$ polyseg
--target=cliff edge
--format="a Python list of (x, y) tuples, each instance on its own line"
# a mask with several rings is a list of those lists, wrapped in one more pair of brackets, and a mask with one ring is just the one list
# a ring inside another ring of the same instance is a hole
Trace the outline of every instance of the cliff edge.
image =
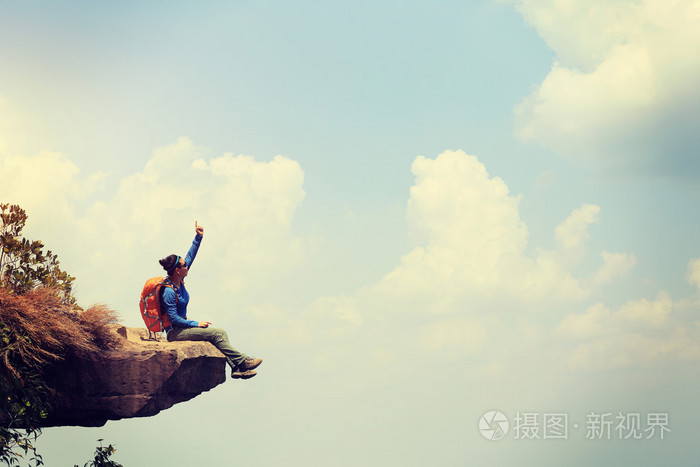
[(226, 381), (226, 365), (224, 356), (209, 342), (168, 342), (163, 338), (159, 341), (148, 340), (148, 333), (145, 328), (129, 328), (119, 325), (109, 325), (109, 330), (115, 334), (113, 349), (92, 354), (85, 357), (74, 357), (54, 363), (47, 371), (45, 380), (54, 392), (51, 402), (52, 409), (43, 426), (102, 426), (109, 420), (152, 416), (180, 402), (186, 401)]

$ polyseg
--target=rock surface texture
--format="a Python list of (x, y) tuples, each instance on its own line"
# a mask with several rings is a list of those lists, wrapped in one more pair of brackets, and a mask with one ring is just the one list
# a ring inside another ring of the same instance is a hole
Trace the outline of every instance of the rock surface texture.
[(115, 349), (83, 358), (66, 360), (53, 365), (47, 376), (47, 383), (56, 392), (52, 402), (53, 409), (46, 420), (45, 426), (102, 426), (109, 420), (151, 416), (180, 402), (187, 401), (227, 380), (225, 357), (209, 342), (168, 342), (161, 336), (159, 341), (148, 340), (147, 329), (129, 328), (114, 324), (113, 331), (117, 335)]

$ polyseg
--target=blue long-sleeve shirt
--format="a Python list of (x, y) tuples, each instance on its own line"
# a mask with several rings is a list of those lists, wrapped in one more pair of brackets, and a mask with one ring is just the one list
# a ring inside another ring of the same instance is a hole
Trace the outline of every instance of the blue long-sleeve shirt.
[[(197, 327), (199, 322), (187, 319), (187, 307), (189, 300), (189, 294), (185, 287), (184, 282), (182, 282), (179, 287), (169, 288), (171, 287), (164, 287), (162, 298), (162, 304), (171, 322), (172, 327), (166, 329), (167, 332), (173, 327), (186, 328)], [(184, 260), (189, 270), (195, 258), (202, 239), (202, 235), (196, 235), (190, 248)]]

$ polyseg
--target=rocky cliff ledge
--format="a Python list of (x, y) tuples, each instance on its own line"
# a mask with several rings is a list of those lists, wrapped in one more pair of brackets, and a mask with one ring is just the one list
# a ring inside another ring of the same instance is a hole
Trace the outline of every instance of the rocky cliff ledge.
[(148, 340), (148, 333), (145, 329), (129, 328), (118, 325), (111, 325), (116, 336), (114, 350), (93, 355), (87, 358), (64, 360), (52, 366), (46, 377), (47, 384), (56, 392), (51, 402), (53, 409), (46, 421), (45, 426), (102, 426), (109, 420), (118, 420), (124, 418), (151, 416), (180, 402), (187, 401), (227, 380), (225, 357), (209, 342), (173, 342)]

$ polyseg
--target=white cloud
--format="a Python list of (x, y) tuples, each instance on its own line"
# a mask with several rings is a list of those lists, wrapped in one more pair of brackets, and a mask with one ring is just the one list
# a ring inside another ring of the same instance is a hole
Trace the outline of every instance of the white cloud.
[(661, 292), (655, 300), (651, 302), (645, 299), (628, 303), (622, 307), (612, 315), (614, 323), (619, 323), (619, 326), (640, 326), (652, 328), (663, 326), (666, 322), (672, 306), (672, 300), (668, 294)]
[(598, 304), (591, 307), (583, 314), (571, 314), (564, 318), (558, 327), (559, 332), (567, 336), (579, 338), (604, 335), (608, 330), (605, 324), (609, 320), (611, 313), (609, 309), (602, 304)]
[(66, 156), (57, 152), (43, 151), (32, 156), (18, 155), (5, 155), (0, 158), (0, 200), (21, 206), (32, 214), (32, 223), (50, 224), (56, 227), (62, 224), (66, 218), (70, 219), (74, 216), (75, 204), (83, 201), (91, 194), (97, 191), (98, 185), (103, 178), (102, 173), (80, 178), (80, 169)]
[(575, 278), (571, 273), (572, 269), (585, 256), (589, 225), (597, 221), (600, 207), (592, 205), (584, 205), (577, 209), (555, 229), (555, 237), (559, 246), (556, 251), (538, 249), (533, 256), (527, 256), (528, 230), (519, 213), (520, 197), (511, 195), (505, 182), (497, 177), (491, 177), (477, 158), (460, 151), (445, 151), (434, 159), (417, 157), (412, 167), (416, 181), (410, 192), (407, 210), (408, 222), (419, 244), (401, 259), (401, 263), (375, 286), (375, 291), (389, 300), (402, 301), (437, 312), (455, 309), (455, 304), (466, 297), (474, 297), (534, 303), (549, 299), (555, 302), (578, 300), (590, 293), (590, 288), (625, 271), (631, 262), (627, 256), (606, 256), (597, 282)]
[[(700, 349), (693, 343), (699, 331), (680, 315), (692, 317), (697, 304), (678, 304), (662, 292), (654, 301), (634, 300), (614, 310), (602, 303), (588, 308), (583, 314), (571, 313), (563, 319), (554, 319), (562, 309), (577, 310), (598, 288), (626, 274), (636, 263), (633, 254), (602, 252), (600, 267), (582, 278), (573, 273), (588, 254), (589, 227), (598, 221), (600, 207), (586, 204), (577, 208), (553, 231), (556, 249), (527, 248), (528, 230), (519, 213), (520, 197), (512, 195), (503, 179), (490, 176), (477, 158), (460, 151), (446, 151), (433, 159), (417, 157), (412, 167), (415, 179), (407, 205), (407, 221), (417, 243), (383, 279), (350, 295), (321, 296), (303, 310), (291, 309), (269, 297), (268, 284), (285, 269), (302, 266), (304, 243), (289, 233), (295, 210), (304, 198), (302, 170), (295, 161), (279, 156), (265, 163), (248, 156), (208, 156), (208, 151), (183, 138), (171, 145), (157, 149), (142, 171), (122, 179), (117, 191), (97, 202), (90, 197), (99, 189), (94, 176), (84, 176), (68, 158), (59, 154), (4, 157), (0, 166), (0, 177), (14, 180), (0, 187), (0, 198), (28, 204), (33, 229), (66, 260), (67, 269), (77, 276), (81, 298), (108, 303), (121, 311), (126, 324), (139, 325), (134, 298), (146, 277), (161, 273), (156, 260), (172, 252), (184, 253), (193, 235), (194, 218), (205, 226), (205, 239), (189, 280), (196, 289), (191, 308), (196, 318), (260, 330), (256, 344), (281, 351), (292, 345), (295, 356), (318, 348), (317, 369), (331, 369), (335, 365), (414, 364), (403, 360), (400, 355), (420, 351), (415, 361), (426, 361), (438, 355), (459, 358), (477, 354), (483, 355), (483, 368), (507, 368), (514, 364), (502, 350), (513, 342), (527, 342), (528, 361), (553, 361), (561, 354), (577, 365), (634, 365), (658, 355), (697, 359)], [(688, 280), (700, 286), (700, 259), (688, 265)], [(32, 191), (24, 185), (38, 172), (43, 184)], [(368, 362), (357, 360), (357, 346), (367, 353)], [(62, 219), (53, 218), (58, 205)]]
[(636, 264), (636, 258), (634, 254), (616, 253), (611, 253), (605, 251), (601, 253), (603, 263), (592, 277), (592, 287), (599, 287), (613, 281), (615, 278), (625, 276)]
[[(682, 308), (698, 309), (698, 303), (674, 302), (666, 292), (660, 292), (654, 300), (631, 300), (614, 311), (600, 303), (590, 307), (582, 314), (573, 313), (566, 316), (556, 328), (554, 333), (563, 339), (559, 345), (563, 345), (571, 363), (580, 368), (616, 368), (628, 366), (646, 366), (661, 362), (665, 358), (688, 359), (700, 359), (700, 330), (697, 326), (685, 321)], [(574, 346), (567, 345), (569, 339), (573, 339)]]
[(654, 168), (658, 172), (680, 171), (680, 160), (695, 162), (698, 145), (694, 129), (700, 120), (697, 110), (700, 96), (694, 84), (700, 77), (700, 56), (694, 52), (700, 48), (700, 36), (697, 25), (700, 20), (700, 1), (674, 0), (592, 0), (536, 0), (514, 0), (519, 10), (556, 54), (556, 60), (550, 72), (534, 93), (516, 108), (516, 132), (523, 140), (535, 140), (562, 154), (616, 169), (634, 170)]
[[(637, 262), (633, 254), (601, 251), (599, 268), (579, 278), (575, 273), (589, 253), (587, 246), (590, 226), (599, 220), (600, 207), (583, 203), (558, 225), (553, 233), (557, 247), (552, 250), (536, 249), (527, 255), (527, 229), (519, 214), (519, 197), (511, 195), (504, 181), (490, 176), (477, 158), (460, 151), (447, 151), (432, 159), (418, 157), (412, 167), (416, 179), (407, 204), (407, 220), (417, 243), (383, 279), (348, 296), (325, 297), (314, 302), (305, 313), (274, 332), (279, 342), (326, 350), (326, 359), (318, 363), (321, 368), (331, 360), (344, 366), (356, 364), (356, 345), (361, 342), (366, 355), (381, 354), (396, 365), (420, 366), (434, 358), (463, 359), (479, 354), (477, 373), (498, 368), (501, 375), (526, 373), (543, 365), (558, 371), (604, 369), (661, 364), (669, 359), (700, 359), (700, 328), (693, 323), (698, 307), (696, 302), (676, 302), (662, 290), (654, 300), (636, 299), (614, 308), (602, 303), (586, 306), (585, 300), (596, 295), (600, 288), (627, 274)], [(689, 280), (696, 281), (699, 261), (689, 265)], [(521, 346), (516, 359), (509, 350), (516, 343)], [(582, 313), (570, 312), (562, 317), (562, 311), (586, 308)], [(363, 364), (368, 368), (374, 364), (372, 358)], [(411, 355), (405, 362), (401, 355)]]
[[(203, 282), (199, 306), (206, 309), (210, 318), (223, 317), (232, 300), (220, 300), (236, 291), (238, 301), (247, 293), (260, 292), (266, 281), (301, 260), (301, 243), (290, 235), (290, 226), (296, 209), (304, 198), (302, 170), (295, 161), (279, 156), (268, 162), (259, 162), (248, 156), (231, 156), (210, 157), (206, 148), (197, 147), (188, 138), (181, 138), (173, 144), (156, 149), (142, 171), (124, 178), (113, 195), (106, 194), (100, 202), (90, 197), (96, 190), (97, 176), (81, 176), (78, 167), (65, 156), (53, 153), (41, 153), (34, 156), (5, 156), (0, 163), (0, 179), (9, 181), (0, 185), (0, 199), (20, 203), (28, 212), (32, 232), (58, 254), (66, 269), (78, 278), (76, 285), (79, 301), (105, 302), (117, 308), (128, 321), (139, 316), (133, 311), (134, 297), (148, 277), (164, 273), (156, 261), (171, 253), (185, 254), (193, 237), (195, 220), (205, 227), (205, 239), (189, 280)], [(195, 274), (200, 267), (208, 272), (206, 282)]]
[[(461, 151), (445, 151), (433, 159), (418, 156), (411, 167), (416, 179), (406, 207), (408, 225), (416, 244), (381, 280), (360, 289), (353, 295), (319, 298), (297, 317), (266, 333), (266, 342), (273, 336), (277, 343), (321, 349), (339, 365), (352, 365), (357, 356), (355, 348), (361, 341), (363, 352), (384, 354), (383, 360), (402, 361), (397, 355), (414, 355), (403, 364), (412, 365), (440, 356), (457, 359), (480, 354), (481, 369), (522, 367), (502, 350), (517, 342), (527, 346), (528, 361), (550, 361), (572, 349), (555, 341), (552, 332), (561, 309), (577, 309), (602, 286), (627, 273), (636, 264), (632, 254), (600, 252), (601, 263), (598, 269), (579, 277), (573, 273), (588, 255), (589, 226), (598, 221), (600, 207), (586, 204), (575, 209), (552, 233), (557, 245), (552, 251), (536, 247), (528, 254), (528, 230), (519, 213), (520, 196), (511, 195), (503, 179), (490, 176), (481, 161)], [(599, 337), (605, 334), (607, 320), (597, 314), (612, 314), (603, 305), (581, 318), (575, 315), (565, 320), (562, 329), (580, 337)], [(640, 313), (639, 322), (654, 322), (656, 315)], [(323, 369), (328, 359), (316, 363)]]
[(700, 258), (695, 258), (690, 261), (688, 265), (687, 272), (687, 278), (690, 283), (694, 285), (700, 290)]
[(586, 204), (574, 210), (568, 218), (555, 228), (555, 238), (563, 255), (569, 257), (575, 262), (581, 258), (585, 253), (585, 245), (589, 237), (588, 229), (591, 224), (597, 222), (600, 209), (598, 206)]
[(513, 0), (517, 7), (529, 23), (533, 25), (551, 49), (557, 52), (557, 57), (567, 66), (590, 69), (606, 58), (612, 48), (632, 37), (636, 37), (642, 32), (638, 23), (638, 2), (623, 0), (591, 0), (587, 1), (571, 0), (564, 1), (556, 0)]

